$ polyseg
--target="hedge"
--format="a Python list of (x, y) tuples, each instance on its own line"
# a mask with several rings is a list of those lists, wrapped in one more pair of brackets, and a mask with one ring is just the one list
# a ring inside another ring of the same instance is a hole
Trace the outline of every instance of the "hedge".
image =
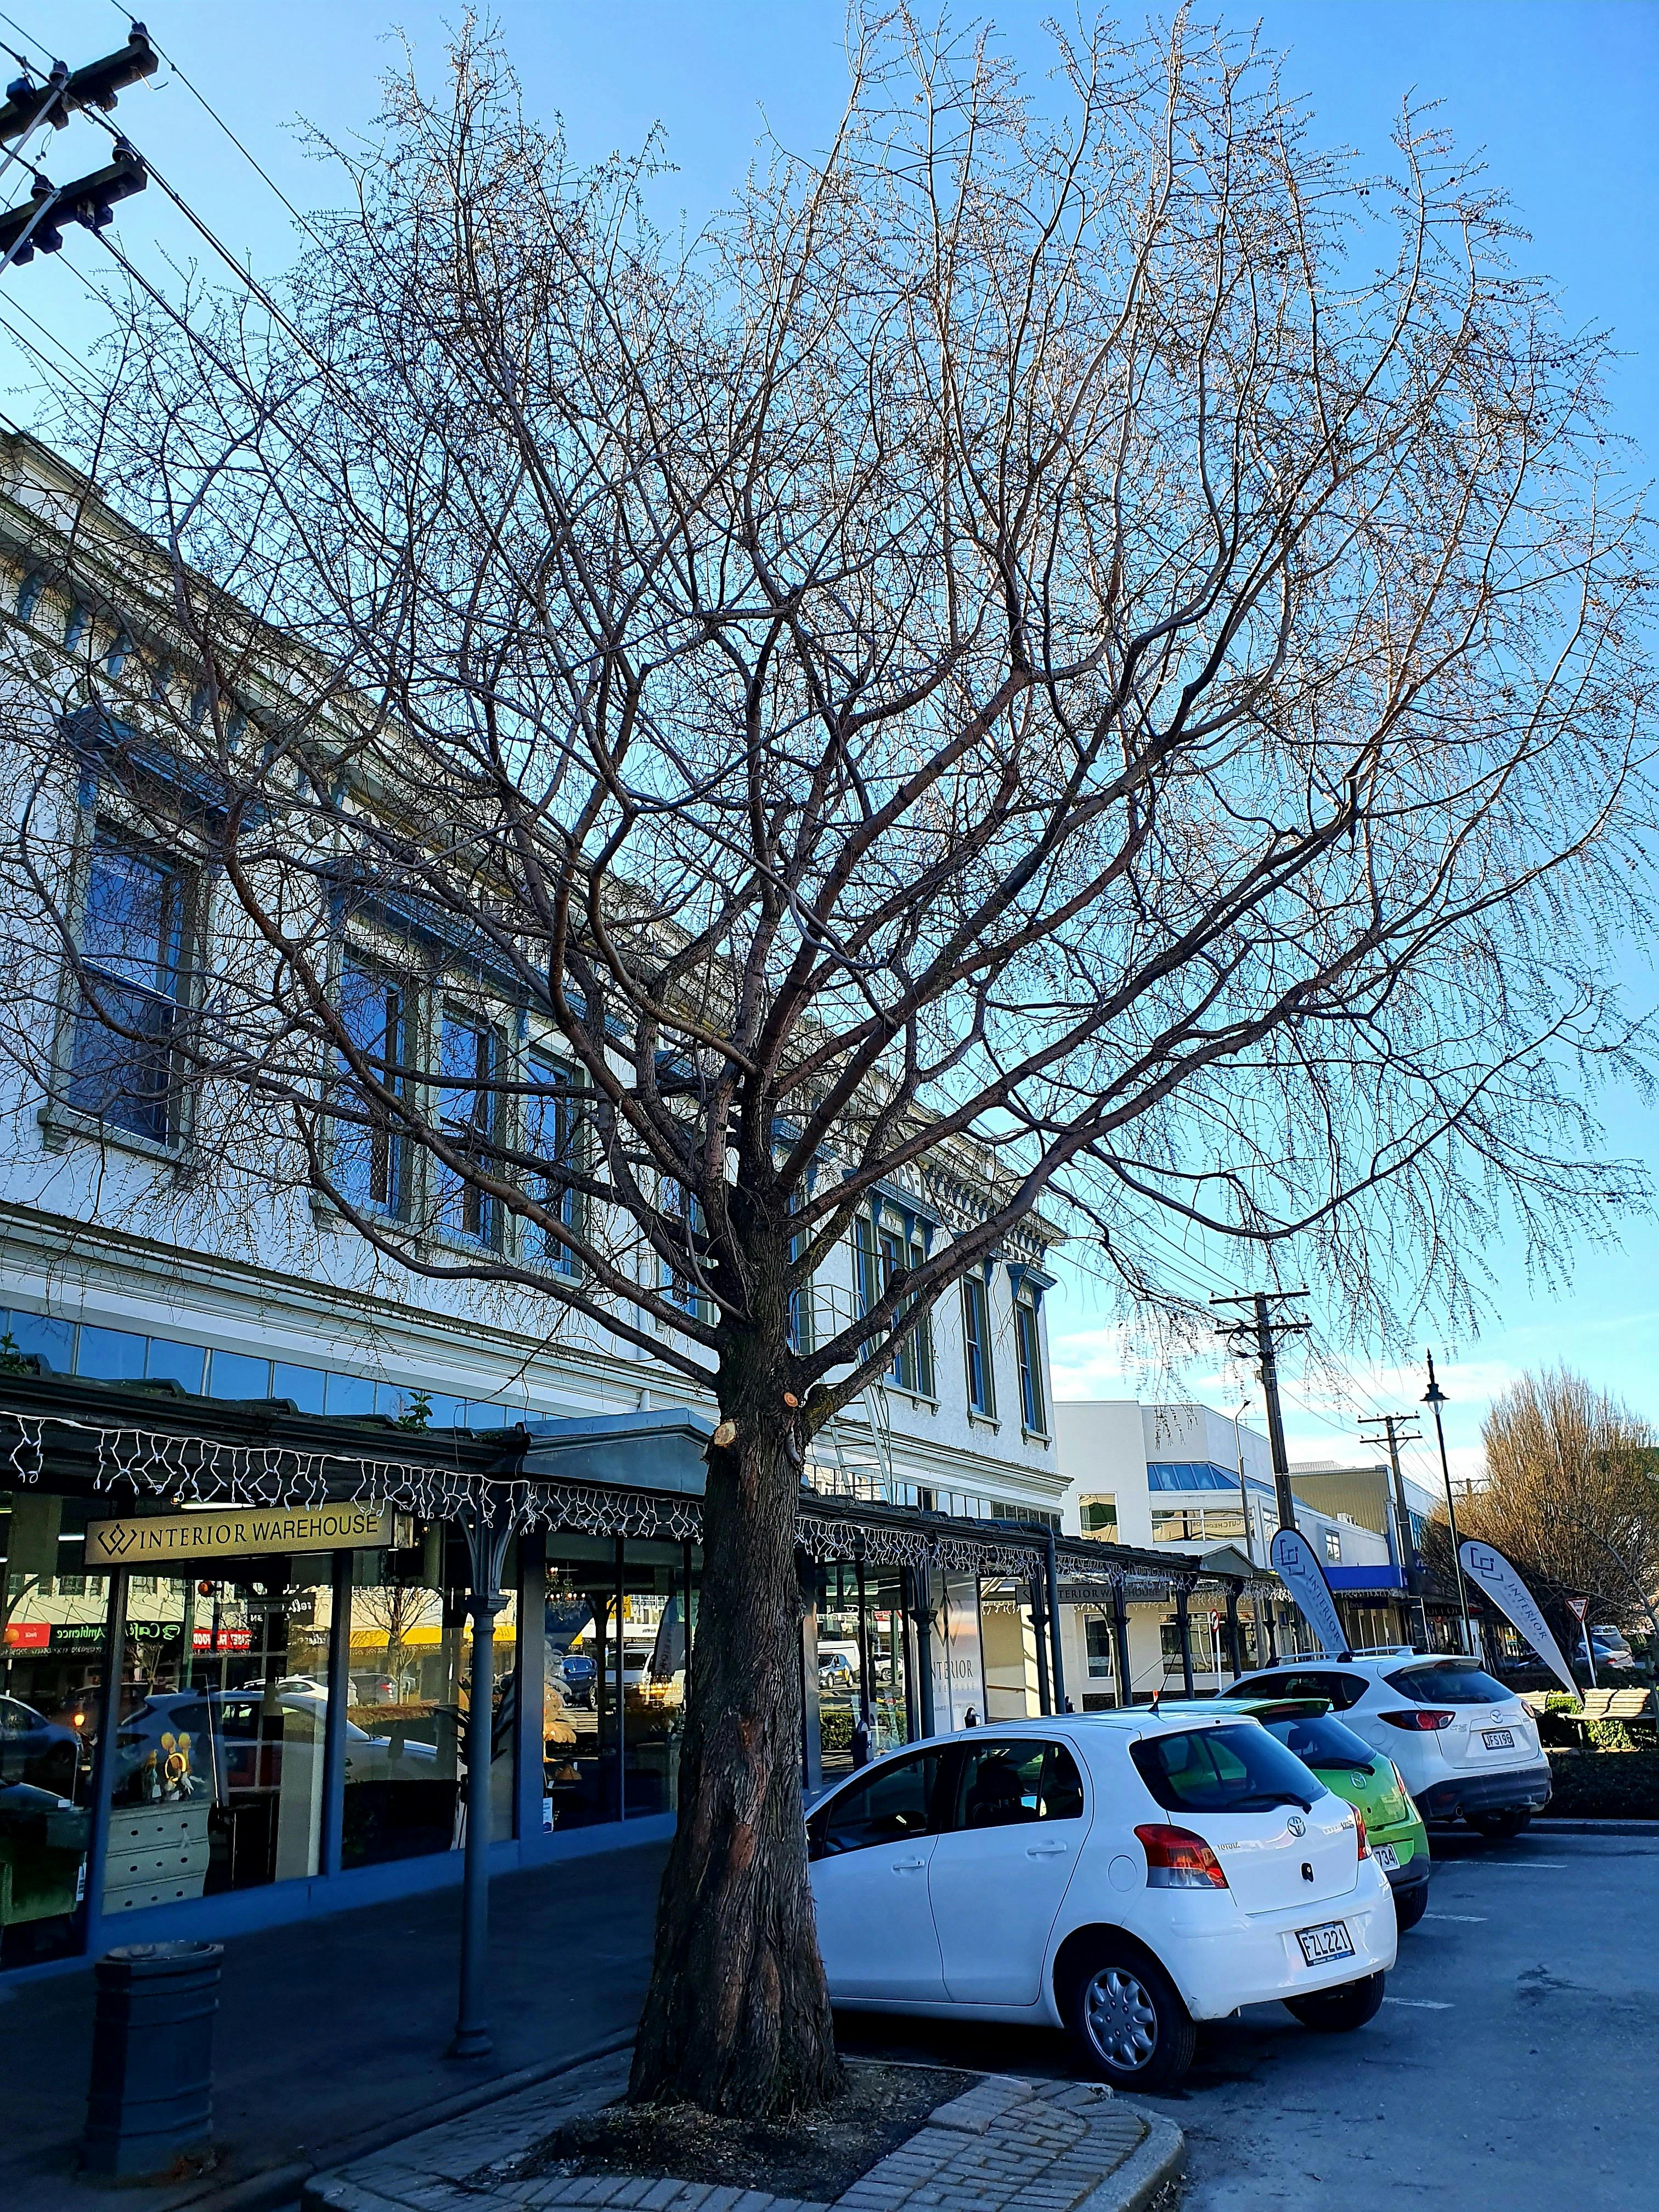
[(1659, 1748), (1626, 1751), (1549, 1752), (1553, 1791), (1544, 1817), (1659, 1820)]

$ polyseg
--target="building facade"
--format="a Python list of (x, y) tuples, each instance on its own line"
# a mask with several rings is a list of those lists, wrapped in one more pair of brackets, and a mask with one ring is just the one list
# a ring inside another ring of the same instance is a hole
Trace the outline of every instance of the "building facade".
[[(1198, 1404), (1146, 1404), (1132, 1400), (1062, 1400), (1055, 1409), (1060, 1465), (1066, 1480), (1061, 1526), (1070, 1534), (1217, 1562), (1226, 1553), (1249, 1567), (1253, 1577), (1246, 1632), (1251, 1663), (1265, 1662), (1269, 1638), (1280, 1651), (1305, 1648), (1308, 1635), (1267, 1564), (1279, 1517), (1269, 1440), (1243, 1420)], [(1298, 1528), (1319, 1556), (1355, 1650), (1414, 1642), (1426, 1633), (1424, 1610), (1409, 1589), (1423, 1528), (1433, 1503), (1421, 1486), (1404, 1477), (1405, 1529), (1387, 1466), (1294, 1463), (1290, 1469)], [(1141, 1605), (1130, 1611), (1131, 1691), (1149, 1696), (1182, 1680), (1182, 1626), (1170, 1608)], [(1187, 1624), (1192, 1674), (1201, 1689), (1224, 1688), (1231, 1671), (1225, 1621), (1212, 1613)], [(1110, 1638), (1102, 1626), (1080, 1616), (1070, 1622), (1071, 1673), (1115, 1702)]]
[[(452, 1878), (466, 1825), (477, 1499), (509, 1497), (495, 1641), (489, 1833), (507, 1864), (672, 1821), (679, 1717), (699, 1602), (696, 1498), (714, 1396), (639, 1345), (524, 1291), (400, 1269), (319, 1199), (291, 1146), (209, 1170), (199, 1101), (165, 1078), (177, 1024), (210, 1019), (228, 921), (211, 870), (139, 833), (97, 743), (106, 713), (193, 712), (159, 602), (133, 587), (144, 562), (94, 489), (28, 438), (0, 441), (0, 606), (17, 714), (84, 732), (77, 781), (42, 776), (20, 739), (2, 763), (17, 823), (51, 817), (52, 878), (28, 883), (21, 834), (7, 855), (9, 889), (55, 904), (76, 951), (68, 961), (10, 908), (0, 1077), (0, 1965), (25, 1967), (78, 1950), (110, 1921), (153, 1933), (174, 1907), (201, 1905), (218, 1928)], [(1011, 1561), (1028, 1605), (1030, 1542), (1059, 1524), (1061, 1492), (1048, 1373), (1046, 1227), (1032, 1220), (994, 1261), (940, 1298), (884, 1377), (820, 1433), (804, 1473), (803, 1585), (804, 1781), (921, 1729), (984, 1717), (988, 1701), (979, 1594)], [(343, 921), (334, 974), (343, 1016), (431, 1086), (522, 1079), (558, 1146), (562, 1079), (553, 1042), (464, 958), (397, 957), (419, 919), (378, 910)], [(794, 1327), (807, 1337), (841, 1328), (973, 1202), (974, 1161), (951, 1150), (870, 1199), (802, 1300)], [(356, 1201), (422, 1219), (431, 1250), (476, 1261), (521, 1231), (381, 1132), (341, 1166)], [(355, 1533), (286, 1522), (353, 1508)]]

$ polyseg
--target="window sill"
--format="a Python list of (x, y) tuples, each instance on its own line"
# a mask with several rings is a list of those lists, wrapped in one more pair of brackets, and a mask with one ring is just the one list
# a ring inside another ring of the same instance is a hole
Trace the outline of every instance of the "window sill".
[(177, 1142), (163, 1142), (83, 1113), (58, 1099), (51, 1099), (38, 1109), (37, 1117), (46, 1150), (60, 1151), (72, 1139), (89, 1140), (106, 1149), (123, 1152), (183, 1171), (191, 1164), (189, 1146)]
[(889, 1395), (902, 1398), (913, 1405), (937, 1413), (939, 1407), (939, 1399), (908, 1387), (889, 1377), (880, 1387)]
[(970, 1426), (986, 1429), (994, 1433), (1000, 1431), (1000, 1421), (996, 1413), (983, 1412), (970, 1407), (968, 1410), (968, 1418)]
[(1045, 1449), (1048, 1449), (1052, 1440), (1048, 1432), (1022, 1426), (1022, 1438), (1027, 1444), (1035, 1444)]

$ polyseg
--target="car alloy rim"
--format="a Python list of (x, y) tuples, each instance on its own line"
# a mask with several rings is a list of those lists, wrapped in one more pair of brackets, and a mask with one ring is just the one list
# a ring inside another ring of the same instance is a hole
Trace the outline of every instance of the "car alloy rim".
[(1148, 2062), (1156, 2046), (1158, 2030), (1157, 2013), (1144, 1986), (1131, 1972), (1113, 1966), (1097, 1974), (1089, 1983), (1085, 1997), (1085, 2019), (1091, 2042), (1106, 2063), (1127, 2070), (1138, 2070)]

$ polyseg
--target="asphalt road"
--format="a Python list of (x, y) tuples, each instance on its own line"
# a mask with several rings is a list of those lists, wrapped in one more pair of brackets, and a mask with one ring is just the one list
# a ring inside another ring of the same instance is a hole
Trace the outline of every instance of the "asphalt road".
[[(1659, 1838), (1557, 1838), (1543, 1833), (1492, 1846), (1456, 1831), (1434, 1836), (1437, 1868), (1429, 1915), (1404, 1940), (1381, 2014), (1350, 2036), (1317, 2036), (1273, 2006), (1201, 2030), (1195, 2066), (1176, 2096), (1143, 2100), (1188, 2133), (1190, 2179), (1182, 2212), (1410, 2212), (1410, 2208), (1457, 2208), (1457, 2212), (1619, 2212), (1659, 2203)], [(1073, 2069), (1061, 2037), (904, 2023), (864, 2017), (842, 2021), (842, 2048), (1052, 2075)]]

